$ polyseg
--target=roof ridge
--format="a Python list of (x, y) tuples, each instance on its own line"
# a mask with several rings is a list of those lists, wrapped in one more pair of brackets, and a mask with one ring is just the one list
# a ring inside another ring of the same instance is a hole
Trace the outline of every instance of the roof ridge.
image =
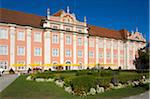
[(24, 12), (16, 10), (9, 9), (5, 8), (0, 8), (0, 11), (3, 10), (11, 11), (19, 13), (31, 15), (40, 17), (44, 17), (46, 16), (42, 16), (32, 13)]

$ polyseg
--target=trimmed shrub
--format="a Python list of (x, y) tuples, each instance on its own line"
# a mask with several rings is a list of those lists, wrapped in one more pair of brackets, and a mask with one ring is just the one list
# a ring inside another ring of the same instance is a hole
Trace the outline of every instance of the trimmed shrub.
[(96, 88), (96, 84), (95, 77), (87, 75), (82, 75), (84, 76), (79, 76), (72, 79), (71, 83), (73, 88), (74, 93), (77, 95), (83, 95), (89, 91), (90, 91), (90, 88)]

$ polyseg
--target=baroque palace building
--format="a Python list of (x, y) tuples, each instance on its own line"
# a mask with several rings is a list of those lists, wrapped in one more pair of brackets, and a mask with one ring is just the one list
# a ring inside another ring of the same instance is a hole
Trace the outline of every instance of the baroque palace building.
[[(146, 41), (141, 34), (136, 28), (136, 32), (131, 33), (128, 31), (123, 29), (118, 31), (119, 30), (112, 30), (100, 27), (87, 24), (86, 17), (84, 17), (84, 22), (77, 21), (75, 14), (69, 12), (69, 8), (67, 8), (67, 11), (61, 10), (57, 12), (50, 16), (50, 9), (47, 9), (47, 16), (45, 17), (11, 10), (0, 8), (0, 67), (4, 68), (8, 70), (11, 68), (21, 70), (26, 70), (33, 67), (33, 65), (39, 67), (44, 67), (44, 69), (51, 68), (52, 70), (56, 70), (57, 65), (51, 66), (49, 65), (53, 64), (57, 64), (62, 65), (62, 69), (66, 70), (81, 69), (98, 65), (103, 66), (106, 68), (110, 67), (115, 69), (120, 67), (123, 69), (135, 69), (134, 61), (135, 57), (139, 57), (137, 53), (138, 49), (142, 48), (146, 45)], [(72, 64), (70, 65), (63, 66), (63, 64)]]

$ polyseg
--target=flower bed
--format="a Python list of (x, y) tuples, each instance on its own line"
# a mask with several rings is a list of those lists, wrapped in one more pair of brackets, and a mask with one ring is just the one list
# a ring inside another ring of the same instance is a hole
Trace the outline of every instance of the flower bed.
[[(67, 74), (66, 76), (66, 72), (68, 71), (62, 72), (48, 72), (32, 74), (26, 78), (28, 79), (26, 80), (34, 80), (37, 82), (54, 82), (57, 86), (62, 87), (63, 87), (66, 92), (76, 95), (83, 96), (89, 95), (93, 95), (97, 93), (101, 93), (107, 91), (107, 90), (123, 88), (129, 86), (138, 86), (144, 83), (150, 82), (144, 79), (146, 77), (142, 78), (143, 74), (134, 72), (135, 73), (127, 72), (121, 72), (115, 71), (115, 72), (110, 70), (106, 71), (100, 71), (96, 70), (96, 71), (89, 70), (85, 70), (83, 71), (75, 71), (74, 74), (70, 75), (70, 73), (73, 73), (73, 71)], [(105, 75), (107, 76), (104, 76)]]

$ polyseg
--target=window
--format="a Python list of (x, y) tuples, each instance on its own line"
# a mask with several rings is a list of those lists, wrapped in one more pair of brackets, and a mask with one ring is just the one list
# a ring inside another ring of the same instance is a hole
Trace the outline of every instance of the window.
[(25, 55), (25, 47), (18, 47), (17, 54), (20, 55)]
[(58, 43), (58, 35), (53, 35), (52, 38), (52, 43)]
[(0, 55), (8, 55), (8, 46), (6, 45), (0, 45)]
[(122, 59), (123, 58), (123, 54), (120, 54), (120, 58)]
[(54, 29), (58, 29), (58, 26), (54, 25), (53, 27)]
[(105, 47), (110, 48), (111, 48), (111, 42), (110, 41), (106, 42), (107, 46)]
[(41, 33), (34, 33), (34, 41), (37, 42), (41, 42), (42, 40)]
[(117, 57), (117, 53), (115, 53), (114, 56), (115, 60)]
[(110, 58), (110, 52), (107, 52), (107, 58)]
[(92, 47), (94, 47), (94, 41), (92, 40), (89, 41), (89, 46)]
[(17, 39), (20, 40), (25, 40), (25, 33), (23, 32), (18, 32)]
[(58, 56), (58, 54), (59, 56), (58, 49), (52, 49), (52, 56)]
[(34, 51), (34, 55), (37, 56), (41, 56), (41, 52), (42, 54), (41, 49), (42, 48), (35, 48)]
[(82, 51), (80, 50), (78, 50), (78, 57), (82, 57)]
[(94, 55), (93, 51), (90, 51), (89, 53), (89, 57), (94, 57)]
[(67, 31), (70, 31), (70, 28), (66, 28)]
[(103, 42), (100, 41), (99, 44), (99, 48), (103, 48)]
[(1, 60), (0, 63), (0, 68), (7, 69), (8, 66), (8, 62), (4, 60)]
[(99, 58), (102, 58), (103, 57), (103, 53), (100, 52), (99, 54)]
[(82, 30), (78, 30), (78, 32), (82, 33)]
[(66, 44), (71, 44), (71, 37), (70, 36), (66, 36)]
[(71, 56), (71, 52), (68, 48), (66, 51), (66, 56), (69, 57)]
[(82, 38), (78, 38), (77, 43), (78, 41), (78, 46), (82, 46)]
[(8, 39), (8, 34), (7, 29), (0, 29), (0, 39)]

